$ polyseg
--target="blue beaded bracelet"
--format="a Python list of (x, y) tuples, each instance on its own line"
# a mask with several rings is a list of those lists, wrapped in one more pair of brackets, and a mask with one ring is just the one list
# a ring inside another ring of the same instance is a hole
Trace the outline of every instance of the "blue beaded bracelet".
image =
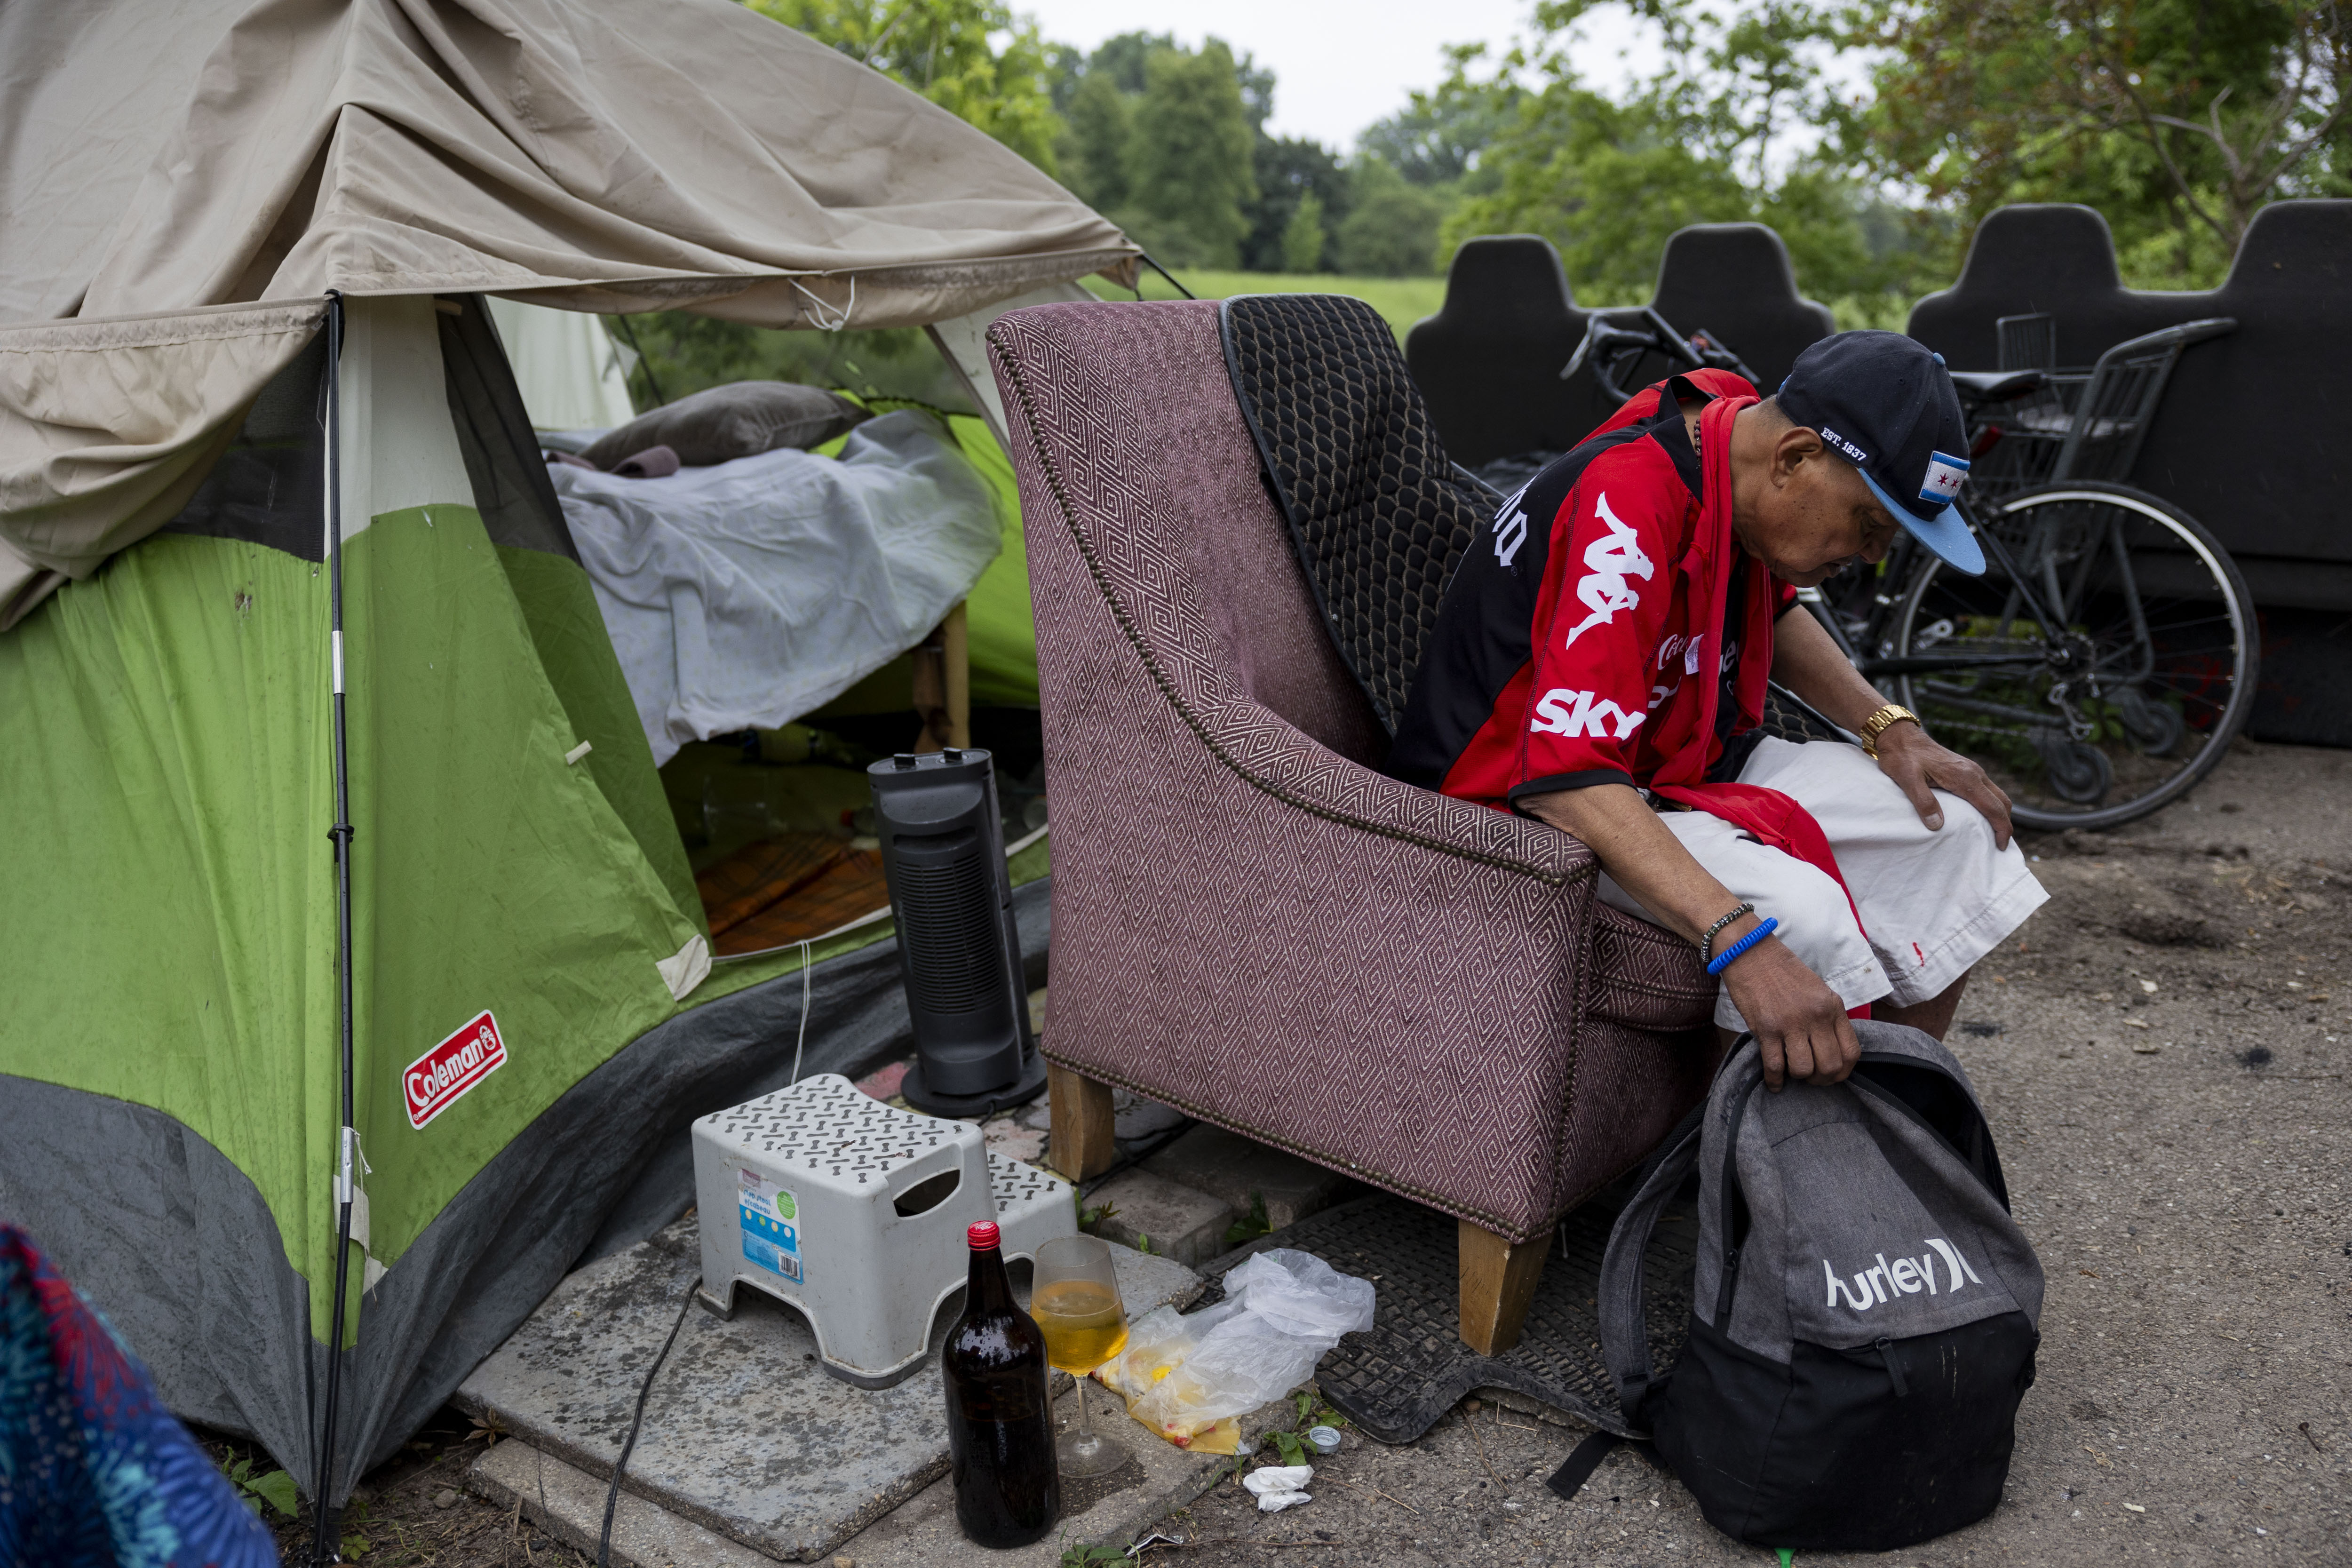
[(1711, 976), (1719, 975), (1729, 964), (1777, 929), (1777, 920), (1769, 917), (1706, 964), (1706, 973)]

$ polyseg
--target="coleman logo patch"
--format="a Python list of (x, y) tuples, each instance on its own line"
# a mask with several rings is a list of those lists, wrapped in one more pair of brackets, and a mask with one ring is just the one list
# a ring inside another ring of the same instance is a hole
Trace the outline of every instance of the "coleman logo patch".
[(412, 1127), (421, 1129), (507, 1061), (507, 1053), (492, 1014), (486, 1010), (410, 1065), (403, 1074), (404, 1100)]

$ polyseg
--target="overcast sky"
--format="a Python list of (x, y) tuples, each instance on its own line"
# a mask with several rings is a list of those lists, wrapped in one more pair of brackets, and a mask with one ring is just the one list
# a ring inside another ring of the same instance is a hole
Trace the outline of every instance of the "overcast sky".
[[(1188, 47), (1213, 35), (1276, 72), (1276, 89), (1270, 134), (1311, 138), (1345, 152), (1367, 126), (1402, 108), (1411, 89), (1433, 88), (1443, 75), (1442, 45), (1485, 40), (1499, 51), (1528, 21), (1531, 0), (1013, 0), (1012, 9), (1034, 16), (1045, 38), (1090, 49), (1108, 37), (1129, 31), (1172, 32)], [(1582, 40), (1572, 52), (1580, 74), (1611, 96), (1629, 68), (1645, 75), (1659, 65), (1658, 49), (1617, 9), (1587, 21)]]

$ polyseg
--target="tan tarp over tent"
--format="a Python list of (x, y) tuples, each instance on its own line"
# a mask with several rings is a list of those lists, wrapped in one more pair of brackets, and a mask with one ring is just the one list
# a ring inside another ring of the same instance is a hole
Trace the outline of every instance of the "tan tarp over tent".
[(308, 341), (320, 296), (488, 292), (590, 311), (682, 309), (774, 328), (931, 323), (1098, 270), (1130, 276), (1138, 251), (1118, 231), (1013, 152), (856, 60), (720, 0), (26, 0), (0, 8), (0, 630), (66, 578), (78, 578), (170, 517), (258, 391)]

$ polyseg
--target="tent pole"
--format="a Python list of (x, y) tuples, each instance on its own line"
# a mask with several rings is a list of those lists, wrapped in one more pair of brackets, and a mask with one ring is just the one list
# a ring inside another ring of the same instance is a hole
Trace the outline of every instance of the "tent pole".
[(340, 366), (344, 328), (343, 300), (338, 290), (327, 292), (329, 353), (326, 402), (326, 501), (331, 604), (331, 729), (335, 822), (329, 834), (334, 847), (339, 927), (337, 954), (341, 1097), (336, 1182), (337, 1224), (332, 1307), (314, 1512), (313, 1563), (340, 1562), (339, 1510), (332, 1507), (341, 1346), (346, 1319), (348, 1268), (357, 1149), (354, 1106), (351, 846), (352, 838), (346, 746), (340, 436)]

